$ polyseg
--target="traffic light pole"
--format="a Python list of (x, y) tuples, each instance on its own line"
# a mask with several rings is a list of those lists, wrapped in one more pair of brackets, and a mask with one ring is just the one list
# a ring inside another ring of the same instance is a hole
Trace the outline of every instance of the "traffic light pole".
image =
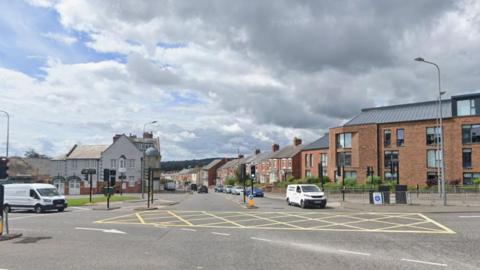
[(2, 113), (4, 113), (7, 117), (7, 129), (6, 146), (6, 158), (10, 157), (9, 156), (9, 122), (10, 116), (8, 112), (1, 110), (0, 111)]
[(94, 175), (90, 174), (89, 175), (90, 179), (89, 177), (90, 191), (89, 198), (89, 202), (92, 203), (92, 194), (93, 188), (92, 186), (93, 182), (92, 180), (93, 176)]

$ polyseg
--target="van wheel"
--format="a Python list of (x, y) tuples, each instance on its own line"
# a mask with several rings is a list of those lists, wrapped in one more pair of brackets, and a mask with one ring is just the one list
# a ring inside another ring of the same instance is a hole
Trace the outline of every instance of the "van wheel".
[(39, 214), (42, 213), (42, 209), (40, 205), (36, 205), (34, 209), (35, 213)]
[(291, 203), (288, 197), (286, 200), (288, 205), (291, 205)]
[(306, 206), (304, 200), (301, 200), (300, 205), (301, 208), (305, 208)]
[(4, 205), (4, 210), (5, 212), (10, 213), (11, 211), (11, 207), (8, 205)]
[(64, 208), (58, 208), (58, 212), (64, 212)]

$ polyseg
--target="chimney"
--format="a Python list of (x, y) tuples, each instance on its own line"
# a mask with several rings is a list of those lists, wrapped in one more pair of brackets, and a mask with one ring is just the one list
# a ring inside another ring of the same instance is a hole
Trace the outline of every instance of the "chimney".
[(153, 137), (153, 132), (144, 132), (143, 134), (143, 138), (146, 139), (152, 139)]
[(275, 152), (279, 150), (279, 145), (277, 144), (273, 144), (272, 147), (272, 152)]
[(261, 153), (261, 150), (259, 149), (255, 149), (255, 150), (254, 154), (257, 155)]
[(115, 134), (113, 138), (113, 142), (114, 142), (119, 139), (122, 135), (123, 134)]
[(302, 144), (302, 140), (300, 138), (294, 137), (293, 142), (294, 146), (297, 146)]

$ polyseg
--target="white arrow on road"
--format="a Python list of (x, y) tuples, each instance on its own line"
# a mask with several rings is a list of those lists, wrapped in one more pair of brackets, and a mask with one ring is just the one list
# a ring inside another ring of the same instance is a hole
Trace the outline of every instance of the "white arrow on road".
[(125, 234), (127, 233), (119, 230), (113, 229), (107, 229), (93, 228), (77, 227), (74, 229), (81, 230), (98, 231), (104, 232), (107, 233), (121, 234)]

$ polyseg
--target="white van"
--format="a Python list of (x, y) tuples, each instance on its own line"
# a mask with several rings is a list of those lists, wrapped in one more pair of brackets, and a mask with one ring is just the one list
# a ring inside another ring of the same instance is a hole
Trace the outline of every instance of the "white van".
[(327, 200), (325, 193), (320, 190), (317, 185), (309, 184), (296, 184), (292, 185), (288, 185), (286, 195), (286, 200), (289, 205), (298, 205), (303, 208), (310, 206), (317, 206), (323, 208), (326, 206)]
[(13, 209), (33, 209), (36, 213), (40, 213), (46, 210), (57, 210), (62, 213), (68, 204), (64, 196), (59, 194), (58, 190), (53, 185), (47, 184), (4, 184), (5, 195), (4, 200), (5, 210), (9, 211)]

